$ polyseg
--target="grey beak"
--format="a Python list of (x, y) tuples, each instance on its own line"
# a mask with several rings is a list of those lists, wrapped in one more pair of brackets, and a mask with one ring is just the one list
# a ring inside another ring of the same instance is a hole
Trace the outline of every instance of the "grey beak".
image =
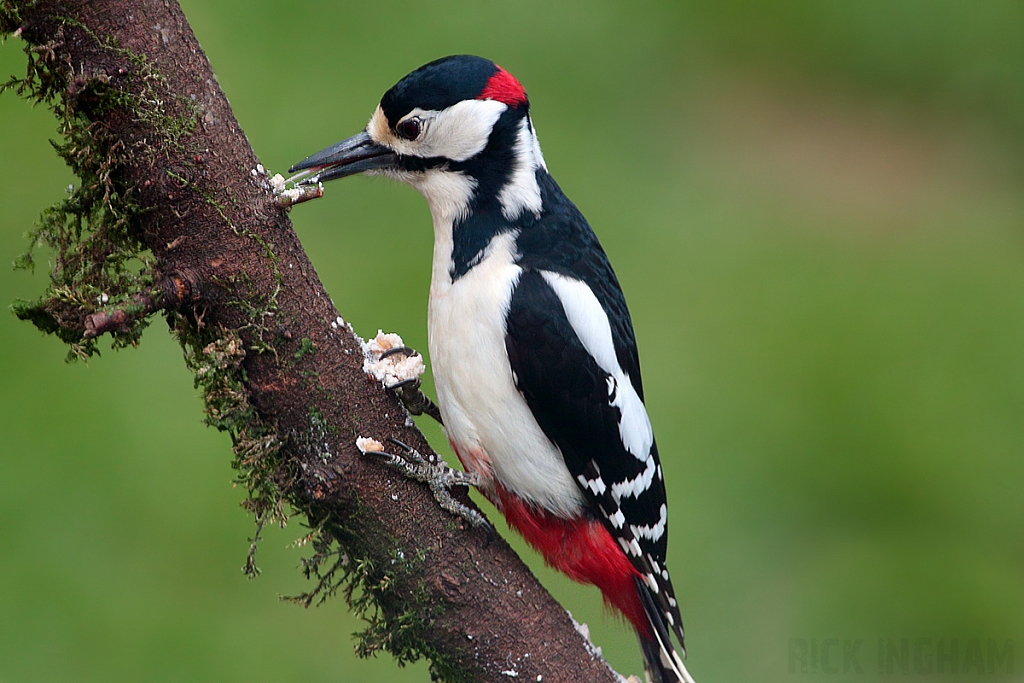
[(397, 168), (398, 156), (391, 150), (374, 142), (365, 130), (347, 139), (308, 157), (290, 168), (290, 173), (313, 168), (315, 174), (300, 181), (299, 185), (309, 185), (349, 176), (369, 171), (391, 169)]

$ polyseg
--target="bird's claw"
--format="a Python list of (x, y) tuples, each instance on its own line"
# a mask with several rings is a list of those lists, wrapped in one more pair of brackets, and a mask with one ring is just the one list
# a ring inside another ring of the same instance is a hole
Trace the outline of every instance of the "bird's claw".
[(452, 469), (441, 457), (431, 454), (425, 457), (415, 449), (397, 439), (389, 437), (388, 441), (397, 446), (401, 451), (400, 455), (383, 451), (363, 451), (368, 455), (381, 456), (386, 464), (402, 472), (407, 478), (426, 483), (430, 488), (434, 498), (442, 508), (464, 519), (472, 525), (484, 529), (491, 535), (495, 533), (494, 528), (480, 512), (454, 499), (450, 490), (453, 486), (480, 486), (481, 480), (478, 474)]
[(418, 355), (418, 351), (405, 346), (397, 346), (386, 350), (380, 353), (379, 360), (381, 360), (400, 353), (407, 356), (413, 356)]
[[(387, 386), (386, 388), (395, 392), (410, 414), (415, 415), (426, 414), (443, 426), (443, 421), (438, 407), (421, 389), (422, 380), (418, 377), (403, 380)], [(379, 360), (401, 353), (407, 356), (419, 355), (416, 350), (403, 346), (389, 349), (380, 354)]]

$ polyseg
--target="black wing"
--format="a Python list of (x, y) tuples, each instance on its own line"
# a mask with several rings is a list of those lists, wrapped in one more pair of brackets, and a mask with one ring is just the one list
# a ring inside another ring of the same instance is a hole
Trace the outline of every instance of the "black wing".
[[(588, 352), (573, 329), (560, 298), (541, 273), (547, 270), (585, 283), (593, 291), (608, 317), (618, 362), (642, 399), (638, 359), (633, 331), (625, 300), (608, 260), (584, 218), (550, 180), (561, 201), (539, 219), (544, 228), (535, 231), (524, 225), (517, 240), (523, 271), (511, 300), (506, 332), (506, 347), (516, 383), (545, 434), (556, 444), (594, 513), (614, 537), (630, 549), (625, 553), (640, 573), (657, 584), (657, 589), (644, 587), (654, 602), (682, 640), (682, 624), (665, 564), (668, 525), (664, 521), (666, 496), (656, 444), (651, 443), (652, 464), (641, 460), (624, 448), (620, 431), (620, 409), (611, 404), (615, 387), (611, 377)], [(649, 482), (635, 495), (614, 495), (611, 484), (639, 480)], [(635, 528), (655, 529), (660, 523), (662, 531), (654, 537), (633, 532)]]
[(541, 188), (544, 210), (542, 216), (534, 221), (522, 223), (516, 243), (520, 251), (519, 265), (526, 269), (545, 270), (561, 274), (585, 282), (595, 294), (608, 316), (619, 365), (628, 375), (639, 396), (643, 400), (643, 390), (635, 338), (627, 305), (617, 278), (597, 237), (575, 205), (566, 197), (552, 177), (546, 171), (538, 170), (537, 179)]

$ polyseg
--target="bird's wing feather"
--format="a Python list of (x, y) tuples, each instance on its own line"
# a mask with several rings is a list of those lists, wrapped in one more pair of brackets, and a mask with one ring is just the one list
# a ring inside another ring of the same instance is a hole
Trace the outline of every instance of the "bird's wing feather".
[[(665, 565), (667, 530), (665, 491), (656, 448), (643, 405), (624, 370), (617, 365), (618, 349), (595, 349), (595, 337), (613, 338), (608, 318), (585, 282), (549, 271), (523, 270), (511, 300), (506, 329), (506, 347), (517, 386), (545, 434), (557, 446), (590, 506), (626, 553), (632, 564), (643, 576), (667, 623), (682, 637), (681, 621)], [(607, 368), (609, 352), (616, 367)], [(583, 302), (589, 293), (590, 305)], [(633, 401), (625, 400), (632, 391)]]
[(537, 178), (543, 198), (544, 214), (532, 221), (525, 219), (516, 238), (520, 254), (519, 264), (525, 268), (559, 273), (586, 283), (600, 303), (607, 316), (619, 365), (629, 376), (638, 395), (643, 399), (643, 392), (638, 353), (629, 311), (618, 280), (598, 239), (580, 211), (564, 194), (550, 175), (544, 171), (538, 171)]
[(506, 347), (517, 386), (545, 434), (556, 445), (594, 512), (626, 552), (628, 558), (645, 580), (640, 584), (682, 642), (684, 631), (665, 562), (667, 547), (667, 513), (665, 489), (657, 449), (646, 412), (635, 337), (625, 298), (608, 258), (587, 221), (545, 170), (537, 169), (537, 179), (543, 199), (544, 212), (534, 218), (525, 217), (517, 227), (518, 264), (523, 270), (511, 299), (506, 328)]

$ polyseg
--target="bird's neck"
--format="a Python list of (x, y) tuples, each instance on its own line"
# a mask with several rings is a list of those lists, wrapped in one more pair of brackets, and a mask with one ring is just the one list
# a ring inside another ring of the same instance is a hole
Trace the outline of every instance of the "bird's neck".
[(487, 257), (489, 248), (495, 237), (518, 230), (536, 221), (543, 212), (540, 176), (548, 172), (529, 116), (523, 116), (508, 126), (503, 135), (492, 135), (492, 141), (482, 153), (470, 161), (428, 171), (416, 182), (416, 187), (427, 199), (433, 219), (435, 236), (432, 282), (434, 289), (449, 286)]

